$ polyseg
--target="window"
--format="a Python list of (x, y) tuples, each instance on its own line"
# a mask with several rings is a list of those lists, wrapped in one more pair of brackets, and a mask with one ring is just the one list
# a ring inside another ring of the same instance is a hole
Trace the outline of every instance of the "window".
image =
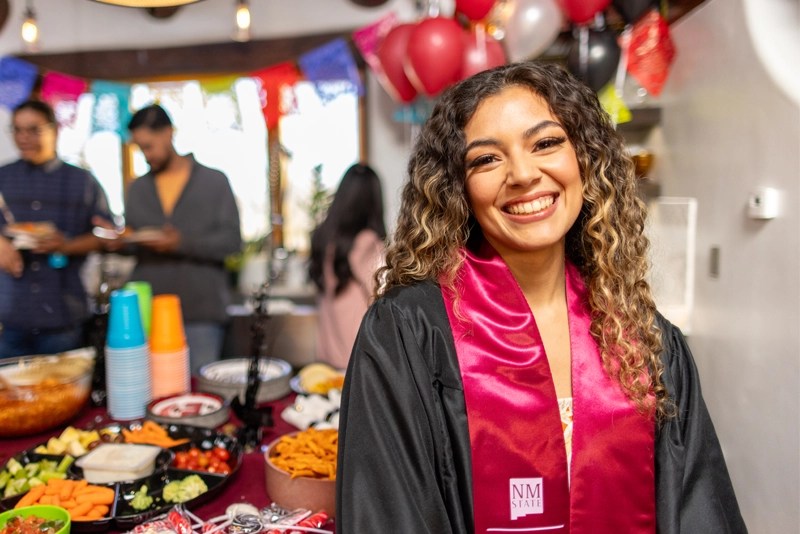
[[(179, 154), (193, 153), (200, 163), (222, 170), (228, 177), (239, 206), (243, 239), (248, 240), (258, 239), (270, 231), (267, 134), (260, 103), (259, 89), (254, 79), (242, 78), (235, 82), (230, 92), (205, 94), (199, 81), (135, 84), (131, 91), (131, 107), (136, 110), (156, 100), (169, 112), (175, 125), (175, 147)], [(319, 171), (325, 189), (332, 193), (346, 169), (360, 159), (359, 102), (354, 90), (345, 82), (325, 83), (323, 95), (332, 95), (323, 102), (312, 83), (299, 82), (289, 96), (292, 111), (283, 117), (280, 124), (284, 238), (284, 246), (290, 250), (304, 251), (308, 249), (308, 235), (314, 226), (308, 214), (316, 167)], [(79, 99), (74, 124), (61, 127), (58, 150), (64, 160), (90, 170), (105, 189), (113, 212), (121, 216), (124, 210), (123, 189), (123, 147), (118, 134), (107, 132), (91, 133), (91, 117), (94, 95), (86, 94)], [(147, 165), (139, 151), (134, 149), (132, 160), (133, 175), (138, 176), (147, 172)]]

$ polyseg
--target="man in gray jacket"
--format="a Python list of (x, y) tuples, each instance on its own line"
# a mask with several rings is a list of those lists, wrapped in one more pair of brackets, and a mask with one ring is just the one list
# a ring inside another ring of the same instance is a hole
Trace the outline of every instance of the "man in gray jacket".
[(181, 301), (193, 375), (203, 365), (219, 358), (227, 319), (226, 307), (230, 298), (224, 264), (225, 257), (241, 250), (239, 213), (228, 179), (222, 172), (200, 165), (191, 154), (179, 156), (173, 145), (173, 125), (166, 111), (158, 105), (151, 105), (140, 110), (133, 116), (128, 126), (133, 142), (139, 146), (150, 168), (148, 173), (136, 179), (129, 187), (126, 204), (126, 224), (134, 230), (157, 227), (161, 232), (154, 232), (152, 239), (138, 241), (135, 250), (138, 261), (130, 279), (150, 282), (154, 294), (177, 294)]

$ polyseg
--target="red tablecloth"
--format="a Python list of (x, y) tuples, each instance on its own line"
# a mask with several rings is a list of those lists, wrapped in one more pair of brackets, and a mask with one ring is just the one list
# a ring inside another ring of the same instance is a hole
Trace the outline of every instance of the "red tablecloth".
[[(273, 407), (274, 425), (272, 429), (264, 429), (261, 449), (244, 453), (241, 466), (227, 483), (220, 494), (214, 499), (193, 509), (194, 513), (203, 519), (208, 519), (224, 514), (227, 507), (231, 504), (239, 502), (247, 502), (261, 508), (270, 504), (270, 500), (266, 492), (264, 447), (277, 437), (297, 429), (282, 420), (280, 414), (283, 409), (294, 401), (295, 395), (291, 394), (285, 398), (266, 404)], [(82, 429), (101, 424), (106, 421), (111, 422), (104, 408), (86, 407), (75, 419), (60, 427), (47, 432), (22, 438), (0, 439), (0, 467), (12, 456), (44, 442), (53, 436), (57, 436), (68, 424)], [(232, 413), (230, 422), (240, 426), (239, 422)]]

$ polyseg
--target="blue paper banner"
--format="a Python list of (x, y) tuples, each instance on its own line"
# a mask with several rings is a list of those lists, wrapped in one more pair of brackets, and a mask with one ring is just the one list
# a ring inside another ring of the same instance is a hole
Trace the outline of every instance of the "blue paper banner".
[[(341, 93), (354, 91), (361, 97), (364, 93), (362, 82), (356, 63), (352, 55), (348, 43), (342, 38), (334, 40), (299, 57), (298, 64), (305, 78), (314, 83), (317, 91), (321, 99), (326, 102), (331, 100)], [(322, 82), (341, 81), (346, 80), (350, 84), (327, 84)]]
[(38, 70), (36, 66), (25, 61), (12, 57), (3, 57), (0, 61), (0, 105), (10, 109), (14, 108), (29, 98), (38, 74)]
[(91, 83), (91, 91), (95, 98), (94, 106), (92, 112), (92, 132), (112, 131), (117, 132), (122, 140), (127, 140), (129, 133), (126, 127), (132, 116), (130, 108), (130, 96), (131, 86), (127, 84), (98, 80)]
[(433, 101), (423, 98), (418, 98), (410, 103), (396, 107), (393, 114), (393, 118), (394, 122), (421, 125), (430, 117), (433, 109)]

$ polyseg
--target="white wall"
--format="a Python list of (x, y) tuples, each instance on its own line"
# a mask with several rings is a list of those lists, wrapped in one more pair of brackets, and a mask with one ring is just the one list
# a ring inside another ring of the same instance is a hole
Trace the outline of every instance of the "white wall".
[[(228, 41), (234, 29), (234, 0), (206, 0), (182, 7), (175, 15), (167, 19), (153, 19), (143, 10), (109, 5), (87, 0), (31, 0), (38, 15), (43, 52), (120, 48), (148, 48)], [(354, 29), (372, 22), (389, 11), (395, 11), (404, 19), (414, 14), (413, 0), (389, 0), (382, 6), (375, 8), (360, 7), (348, 0), (258, 0), (250, 2), (252, 18), (252, 38), (262, 38), (330, 32), (340, 30)], [(0, 50), (4, 53), (22, 51), (19, 32), (25, 1), (12, 0), (10, 17), (0, 33)]]
[[(800, 48), (798, 5), (790, 6), (788, 0), (756, 0), (752, 15), (774, 20), (769, 28), (748, 25), (742, 0), (710, 0), (671, 28), (678, 52), (663, 98), (663, 153), (659, 155), (659, 176), (665, 196), (693, 196), (699, 200), (698, 219), (696, 298), (690, 343), (700, 371), (704, 394), (720, 438), (749, 531), (757, 534), (798, 532), (800, 525), (800, 227), (800, 95), (794, 93), (800, 73), (797, 62), (786, 61)], [(781, 190), (782, 212), (778, 219), (766, 221), (749, 220), (744, 213), (749, 192), (756, 186), (772, 186)], [(709, 276), (709, 250), (720, 246), (720, 277)], [(772, 40), (773, 46), (758, 33), (765, 30), (793, 38)], [(773, 9), (782, 13), (780, 18), (769, 16)], [(770, 76), (777, 64), (778, 79)], [(761, 58), (771, 58), (767, 69)]]

